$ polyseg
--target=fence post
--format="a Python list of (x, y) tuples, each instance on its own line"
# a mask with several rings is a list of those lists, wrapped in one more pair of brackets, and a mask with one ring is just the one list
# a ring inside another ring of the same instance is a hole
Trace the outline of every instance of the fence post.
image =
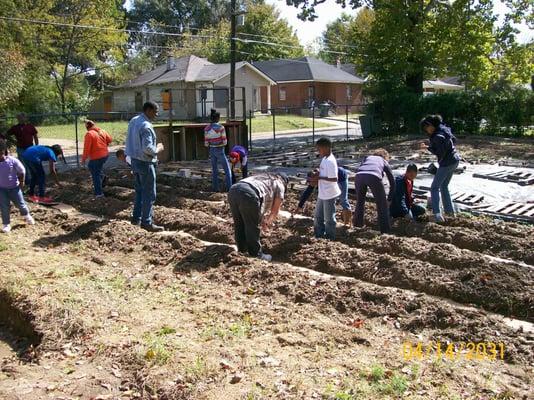
[(249, 110), (249, 147), (249, 151), (253, 150), (252, 149), (252, 117), (253, 111), (251, 110), (253, 109)]
[(272, 109), (273, 123), (273, 150), (274, 150), (276, 138), (275, 118), (275, 108)]
[(349, 127), (348, 110), (348, 103), (345, 107), (346, 115), (346, 136), (347, 142), (349, 139)]
[(312, 109), (312, 145), (316, 144), (315, 143), (315, 104), (313, 104)]
[(79, 146), (78, 127), (78, 113), (75, 113), (74, 115), (75, 119), (74, 120), (75, 126), (75, 130), (76, 148), (76, 161), (77, 167), (80, 167), (79, 158)]

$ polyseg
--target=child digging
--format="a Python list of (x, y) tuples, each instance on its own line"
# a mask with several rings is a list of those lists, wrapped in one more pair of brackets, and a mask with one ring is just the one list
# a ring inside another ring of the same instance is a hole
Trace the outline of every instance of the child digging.
[(393, 218), (404, 218), (410, 221), (416, 221), (425, 215), (426, 211), (424, 207), (414, 202), (413, 193), (413, 183), (418, 173), (418, 167), (414, 164), (409, 164), (404, 175), (395, 178), (395, 190), (390, 207), (390, 213)]
[(35, 223), (24, 200), (22, 190), (24, 183), (25, 173), (25, 169), (20, 160), (9, 155), (5, 155), (7, 148), (6, 142), (0, 139), (0, 204), (2, 220), (2, 233), (8, 233), (11, 231), (10, 218), (10, 203), (13, 202), (18, 208), (28, 224), (32, 225)]

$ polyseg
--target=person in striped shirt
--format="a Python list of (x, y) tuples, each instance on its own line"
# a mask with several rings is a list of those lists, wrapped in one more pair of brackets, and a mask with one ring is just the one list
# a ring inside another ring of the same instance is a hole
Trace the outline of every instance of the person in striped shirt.
[(225, 174), (225, 191), (228, 191), (232, 185), (231, 173), (229, 163), (225, 153), (225, 149), (227, 142), (225, 128), (219, 123), (221, 114), (212, 108), (210, 118), (211, 122), (204, 130), (204, 136), (205, 146), (209, 148), (209, 152), (212, 168), (212, 190), (218, 193), (219, 189), (218, 168), (218, 163), (222, 164)]

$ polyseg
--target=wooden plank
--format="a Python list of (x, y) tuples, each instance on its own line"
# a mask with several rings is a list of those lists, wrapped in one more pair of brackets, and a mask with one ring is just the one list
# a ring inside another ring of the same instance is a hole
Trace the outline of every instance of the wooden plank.
[(494, 205), (487, 209), (487, 211), (494, 212), (499, 212), (499, 211), (504, 209), (508, 207), (514, 203), (504, 203), (504, 205), (502, 204), (498, 205)]
[(534, 206), (533, 204), (523, 204), (522, 207), (519, 208), (512, 212), (512, 214), (517, 215), (521, 215)]
[(524, 204), (521, 203), (517, 203), (512, 205), (511, 206), (506, 208), (501, 211), (500, 212), (504, 214), (508, 214), (515, 210), (519, 208)]
[(464, 194), (466, 195), (462, 196), (455, 201), (463, 202), (461, 201), (466, 201), (474, 195), (470, 194)]
[(482, 195), (475, 195), (472, 200), (470, 201), (474, 204), (479, 202), (483, 200), (484, 198), (484, 196)]

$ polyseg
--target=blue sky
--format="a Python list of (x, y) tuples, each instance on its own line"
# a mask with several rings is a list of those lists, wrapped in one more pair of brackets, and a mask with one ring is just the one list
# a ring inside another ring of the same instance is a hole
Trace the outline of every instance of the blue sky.
[[(326, 24), (333, 21), (343, 12), (355, 15), (356, 11), (348, 7), (344, 9), (333, 0), (328, 0), (317, 7), (319, 17), (313, 22), (306, 22), (302, 21), (297, 18), (298, 10), (292, 6), (287, 6), (284, 0), (266, 0), (267, 3), (274, 4), (280, 10), (281, 14), (297, 32), (297, 34), (302, 44), (306, 45), (311, 44), (319, 37), (326, 28)], [(534, 39), (534, 30), (529, 29), (526, 25), (517, 26), (521, 32), (518, 39), (522, 42), (526, 42)], [(500, 15), (505, 14), (507, 7), (502, 3), (496, 0), (495, 9), (496, 13)]]

